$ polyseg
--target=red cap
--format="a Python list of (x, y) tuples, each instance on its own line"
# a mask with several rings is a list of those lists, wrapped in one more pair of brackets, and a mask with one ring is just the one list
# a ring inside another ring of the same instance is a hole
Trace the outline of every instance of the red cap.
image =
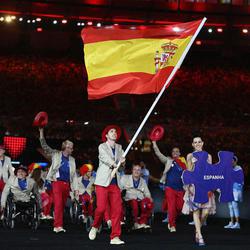
[(48, 121), (48, 114), (45, 112), (39, 112), (35, 117), (33, 122), (33, 126), (38, 127), (45, 127), (47, 125)]
[(93, 169), (93, 165), (91, 164), (84, 164), (80, 169), (80, 175), (83, 176), (89, 171), (92, 171)]
[(148, 136), (151, 141), (157, 141), (161, 140), (164, 135), (164, 128), (160, 125), (156, 125), (156, 127), (155, 125), (151, 131)]
[(121, 128), (119, 126), (115, 125), (109, 125), (103, 130), (102, 135), (102, 141), (105, 142), (107, 141), (106, 134), (110, 131), (108, 130), (115, 129), (117, 133), (117, 139), (118, 141), (121, 135)]

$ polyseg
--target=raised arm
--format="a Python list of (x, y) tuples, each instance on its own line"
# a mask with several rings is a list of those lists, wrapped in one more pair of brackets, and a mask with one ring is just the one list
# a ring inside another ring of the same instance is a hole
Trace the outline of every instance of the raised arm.
[(49, 146), (48, 145), (45, 139), (44, 132), (44, 128), (39, 128), (40, 136), (39, 138), (41, 146), (45, 153), (50, 159), (54, 153), (58, 151), (54, 149), (53, 149)]
[(156, 155), (163, 164), (166, 164), (169, 159), (170, 161), (170, 157), (168, 157), (162, 154), (159, 149), (157, 145), (156, 141), (152, 141), (154, 151)]

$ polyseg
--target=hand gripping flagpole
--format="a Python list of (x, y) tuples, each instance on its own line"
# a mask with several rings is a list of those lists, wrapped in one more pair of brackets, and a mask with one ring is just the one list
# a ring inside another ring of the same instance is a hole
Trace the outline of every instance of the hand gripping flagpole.
[[(141, 131), (147, 120), (154, 109), (159, 100), (167, 87), (170, 85), (172, 79), (177, 71), (180, 67), (186, 56), (189, 50), (200, 31), (204, 24), (207, 19), (208, 18), (204, 17), (198, 28), (192, 37), (189, 43), (185, 49), (181, 57), (175, 66), (173, 70), (169, 76), (161, 90), (157, 96), (155, 100), (150, 108), (147, 113), (139, 127), (131, 140), (125, 151), (122, 156), (124, 159), (134, 142), (137, 137)], [(120, 160), (116, 168), (114, 168), (111, 174), (111, 179), (114, 177), (119, 168), (121, 164)]]

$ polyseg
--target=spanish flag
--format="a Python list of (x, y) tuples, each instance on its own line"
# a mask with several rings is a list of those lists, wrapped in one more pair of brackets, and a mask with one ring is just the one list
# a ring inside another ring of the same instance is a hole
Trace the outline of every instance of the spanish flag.
[(85, 61), (88, 77), (88, 99), (97, 99), (120, 93), (137, 94), (157, 93), (161, 90), (169, 76), (178, 62), (202, 21), (202, 20), (166, 26), (128, 27), (110, 26), (98, 28), (90, 27), (82, 29), (82, 37), (84, 44), (84, 53)]

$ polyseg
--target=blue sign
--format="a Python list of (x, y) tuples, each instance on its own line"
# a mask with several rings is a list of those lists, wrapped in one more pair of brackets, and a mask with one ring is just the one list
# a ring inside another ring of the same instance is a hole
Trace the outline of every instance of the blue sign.
[(195, 193), (194, 202), (200, 203), (204, 203), (208, 202), (208, 191), (214, 191), (219, 189), (220, 193), (219, 202), (229, 202), (234, 200), (233, 193), (233, 183), (243, 183), (244, 179), (243, 171), (233, 171), (232, 161), (234, 154), (228, 151), (220, 151), (218, 154), (219, 158), (219, 162), (215, 164), (210, 164), (207, 162), (208, 154), (205, 150), (200, 152), (194, 152), (193, 155), (197, 160), (195, 163), (193, 171), (185, 170), (182, 175), (183, 185), (194, 184), (195, 188)]

